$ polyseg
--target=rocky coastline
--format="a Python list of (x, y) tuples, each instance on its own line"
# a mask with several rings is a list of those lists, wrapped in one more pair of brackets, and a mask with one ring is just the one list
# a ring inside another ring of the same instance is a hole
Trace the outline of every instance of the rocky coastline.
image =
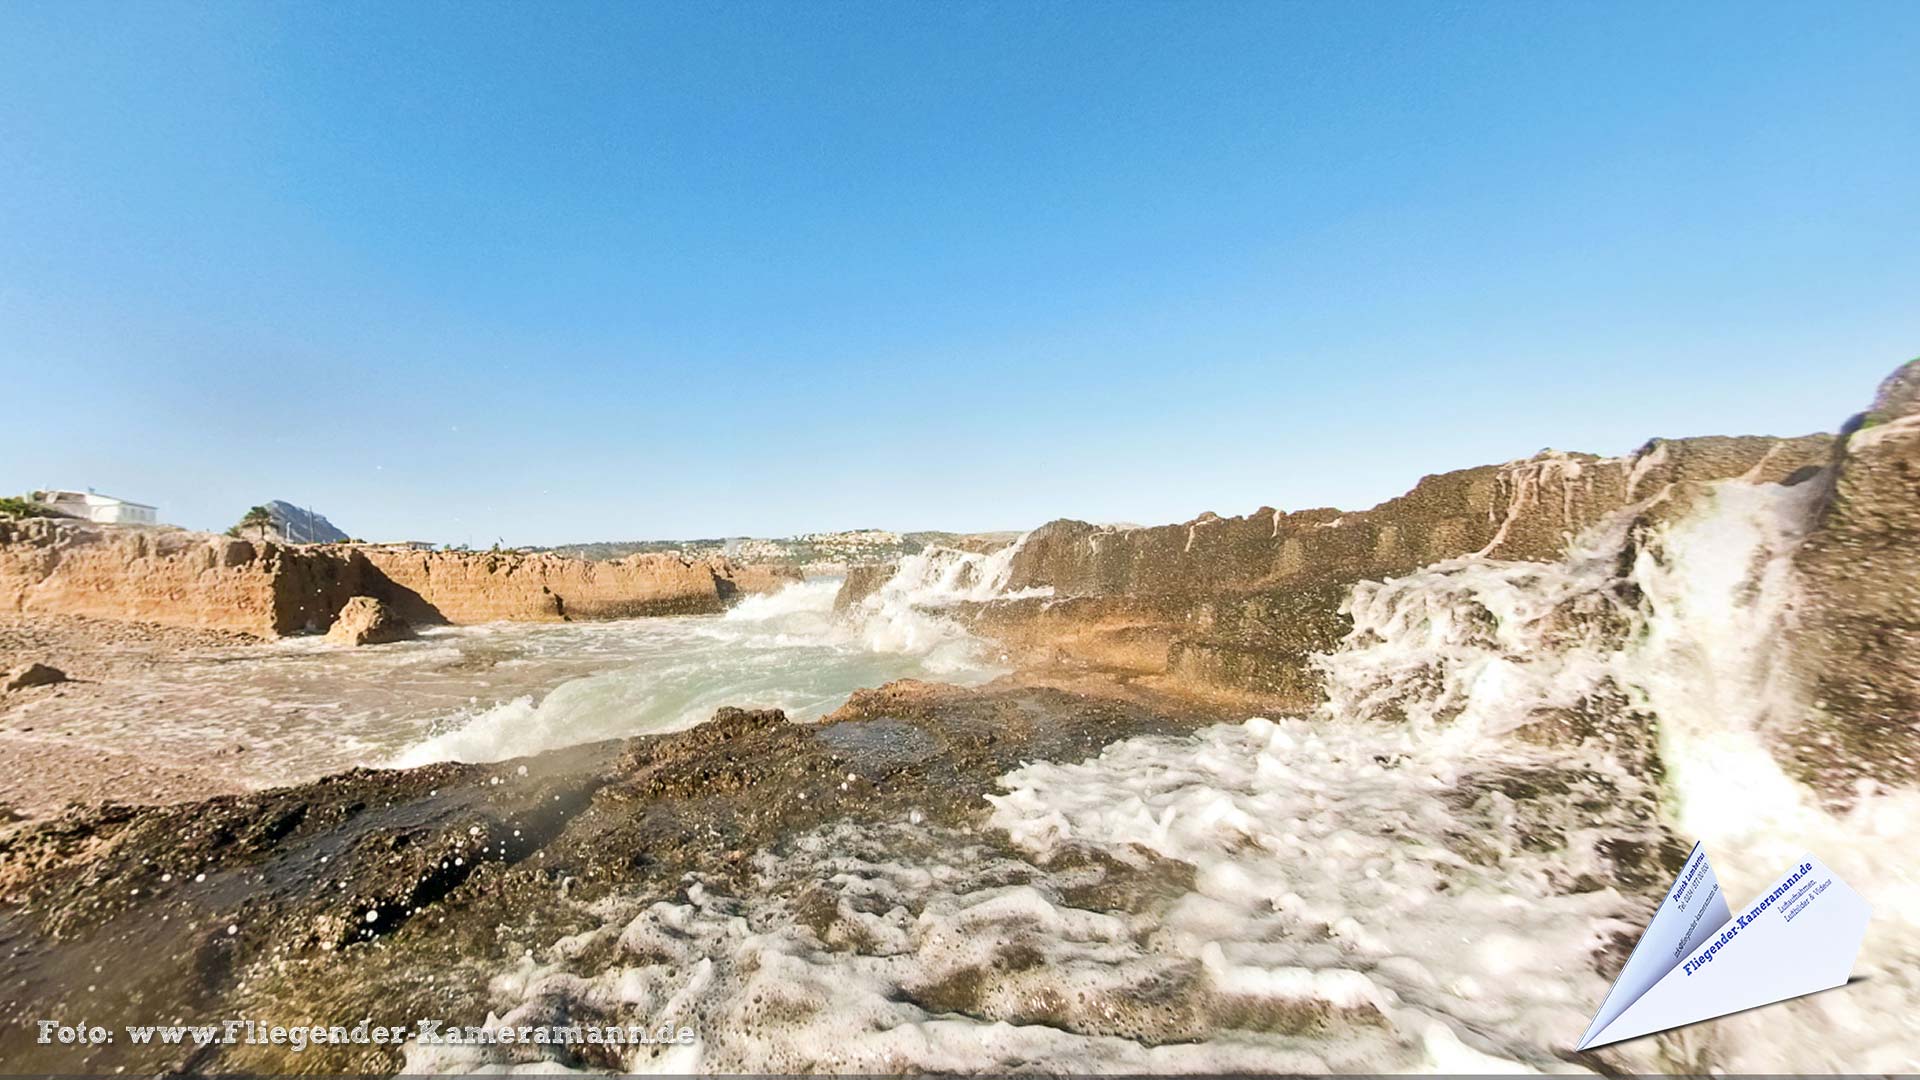
[(597, 562), (544, 553), (436, 551), (361, 545), (286, 545), (167, 528), (103, 526), (49, 519), (0, 520), (0, 612), (73, 615), (242, 632), (265, 637), (326, 632), (349, 599), (362, 595), (387, 603), (410, 624), (459, 624), (495, 621), (552, 621), (720, 612), (743, 595), (774, 590), (801, 578), (796, 569), (735, 563), (724, 556), (695, 560), (661, 553)]
[[(1794, 561), (1805, 592), (1793, 638), (1792, 670), (1812, 708), (1774, 734), (1802, 777), (1842, 800), (1860, 779), (1904, 785), (1920, 781), (1920, 392), (1920, 360), (1889, 375), (1869, 407), (1829, 435), (1656, 439), (1619, 459), (1550, 450), (1525, 460), (1424, 477), (1407, 494), (1365, 511), (1260, 509), (1240, 518), (1208, 513), (1172, 526), (1110, 528), (1062, 518), (1034, 529), (1013, 558), (1006, 591), (1041, 590), (1048, 595), (964, 603), (955, 612), (970, 628), (1012, 650), (1029, 670), (1107, 677), (1194, 699), (1280, 713), (1309, 710), (1325, 699), (1317, 658), (1336, 648), (1354, 629), (1346, 604), (1357, 582), (1392, 578), (1463, 557), (1549, 563), (1563, 558), (1583, 531), (1623, 514), (1641, 539), (1693, 506), (1715, 483), (1808, 486), (1820, 509)], [(835, 607), (851, 609), (887, 579), (884, 567), (849, 574)]]
[[(946, 613), (1009, 651), (1020, 671), (981, 690), (902, 682), (860, 693), (819, 725), (790, 724), (780, 712), (726, 709), (693, 730), (561, 750), (514, 762), (346, 773), (310, 784), (169, 808), (100, 804), (0, 831), (0, 941), (11, 955), (0, 1056), (23, 1069), (396, 1071), (416, 1062), (393, 1050), (323, 1049), (296, 1060), (274, 1047), (96, 1047), (81, 1059), (30, 1044), (28, 1019), (65, 1007), (100, 964), (139, 970), (86, 1005), (109, 1012), (155, 994), (205, 1015), (486, 1015), (498, 1004), (485, 979), (558, 941), (559, 986), (607, 949), (587, 914), (623, 895), (696, 901), (711, 891), (751, 891), (756, 869), (828, 828), (880, 829), (902, 820), (972, 838), (1005, 860), (1029, 859), (989, 826), (988, 797), (1022, 763), (1089, 761), (1120, 739), (1183, 736), (1224, 720), (1325, 711), (1335, 674), (1348, 694), (1365, 680), (1325, 659), (1378, 646), (1378, 612), (1356, 613), (1361, 601), (1387, 599), (1397, 580), (1496, 569), (1523, 583), (1551, 571), (1581, 582), (1535, 621), (1540, 640), (1605, 656), (1636, 648), (1649, 585), (1681, 549), (1669, 526), (1734, 485), (1784, 493), (1811, 516), (1789, 551), (1798, 582), (1779, 675), (1807, 707), (1759, 721), (1781, 766), (1834, 806), (1920, 778), (1920, 360), (1890, 376), (1869, 409), (1829, 436), (1658, 439), (1619, 459), (1561, 452), (1422, 478), (1407, 494), (1366, 511), (1274, 510), (1122, 530), (1062, 519), (1035, 529), (1011, 555), (1004, 598), (959, 602)], [(592, 618), (719, 611), (736, 595), (773, 589), (789, 578), (720, 561), (646, 555), (597, 565), (559, 557), (290, 548), (180, 534), (95, 535), (69, 526), (11, 525), (0, 537), (0, 608), (125, 617), (264, 635), (323, 628), (352, 596), (374, 597), (413, 621)], [(1658, 821), (1664, 763), (1654, 715), (1605, 674), (1577, 697), (1523, 718), (1512, 732), (1515, 755), (1460, 767), (1434, 804), (1499, 825), (1505, 848), (1450, 832), (1441, 861), (1467, 868), (1574, 842), (1558, 812), (1567, 805), (1616, 829), (1584, 871), (1553, 888), (1640, 904), (1685, 857), (1688, 844)], [(1229, 1022), (1303, 1036), (1326, 1029), (1325, 1012), (1259, 1014), (1206, 995), (1191, 973), (1163, 985), (1164, 1007), (1148, 1021), (995, 990), (1038, 961), (1011, 955), (897, 992), (913, 1009), (1087, 1032), (1144, 1031), (1167, 1042)], [(1193, 885), (1193, 867), (1146, 853), (1128, 862), (1076, 848), (1065, 859), (1086, 908), (1125, 915)], [(791, 901), (810, 940), (858, 953), (876, 914), (822, 891)], [(1393, 671), (1350, 712), (1353, 723), (1449, 713), (1406, 695), (1435, 690), (1447, 671)], [(1630, 763), (1636, 786), (1582, 764), (1547, 766), (1530, 748), (1605, 743), (1608, 761)], [(833, 606), (845, 617), (888, 582), (892, 566), (850, 571)], [(1612, 1051), (1557, 1054), (1560, 1064), (1639, 1072), (1674, 1061)], [(1501, 641), (1467, 617), (1449, 647), (1499, 653)], [(1590, 950), (1593, 970), (1616, 967), (1630, 941), (1604, 939)], [(566, 1060), (575, 1067), (628, 1068), (633, 1059), (586, 1050)], [(1575, 540), (1608, 525), (1613, 546), (1579, 552)], [(619, 1010), (589, 995), (574, 1005), (591, 1015)], [(144, 944), (164, 931), (178, 946), (162, 957)], [(1400, 759), (1382, 752), (1368, 766), (1387, 776)]]
[[(1046, 590), (1049, 596), (968, 604), (962, 614), (979, 631), (1022, 652), (1035, 665), (1062, 664), (1148, 681), (1169, 690), (1242, 700), (1250, 707), (1298, 711), (1320, 700), (1309, 660), (1332, 649), (1352, 628), (1340, 609), (1355, 582), (1399, 576), (1429, 565), (1467, 556), (1545, 562), (1561, 558), (1574, 538), (1609, 515), (1639, 505), (1653, 521), (1691, 488), (1733, 478), (1753, 483), (1826, 483), (1855, 467), (1833, 435), (1815, 434), (1795, 438), (1723, 437), (1656, 439), (1621, 459), (1549, 450), (1529, 459), (1424, 477), (1406, 494), (1362, 512), (1320, 508), (1288, 512), (1264, 506), (1240, 518), (1207, 513), (1180, 524), (1112, 529), (1066, 518), (1046, 523), (1030, 533), (1013, 559), (1007, 591)], [(885, 581), (884, 567), (849, 575), (835, 606), (849, 608)]]

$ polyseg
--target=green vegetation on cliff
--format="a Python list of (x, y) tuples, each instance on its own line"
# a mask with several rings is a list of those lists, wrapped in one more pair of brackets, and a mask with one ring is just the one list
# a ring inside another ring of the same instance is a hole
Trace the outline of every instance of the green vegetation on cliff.
[(50, 517), (61, 516), (48, 507), (23, 497), (0, 497), (0, 516), (19, 517)]

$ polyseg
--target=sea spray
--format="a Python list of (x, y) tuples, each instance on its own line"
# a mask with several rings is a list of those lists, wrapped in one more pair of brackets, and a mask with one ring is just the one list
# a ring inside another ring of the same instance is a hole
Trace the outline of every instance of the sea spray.
[(942, 611), (959, 603), (1006, 597), (1005, 587), (1018, 542), (989, 555), (937, 547), (907, 557), (876, 593), (842, 616), (832, 611), (839, 579), (824, 578), (795, 583), (775, 592), (748, 597), (721, 616), (632, 620), (582, 632), (623, 642), (602, 670), (559, 683), (543, 694), (529, 693), (464, 709), (444, 718), (438, 731), (402, 751), (391, 763), (406, 767), (444, 760), (493, 761), (590, 741), (677, 730), (702, 722), (723, 706), (781, 708), (796, 720), (814, 719), (843, 703), (853, 690), (907, 677), (930, 677), (967, 686), (1004, 672), (991, 648)]
[[(750, 597), (720, 616), (631, 620), (584, 631), (623, 642), (602, 670), (561, 682), (543, 694), (528, 694), (463, 710), (445, 718), (439, 731), (407, 748), (391, 764), (407, 767), (441, 760), (494, 761), (591, 741), (678, 730), (698, 724), (723, 706), (783, 709), (793, 720), (815, 719), (844, 702), (851, 691), (913, 676), (970, 685), (1000, 674), (982, 643), (948, 620), (918, 614), (904, 599), (887, 609), (840, 619), (832, 610), (837, 578), (794, 583), (777, 592)], [(917, 636), (898, 632), (913, 619), (924, 620)]]
[(1671, 795), (1664, 805), (1678, 832), (1706, 843), (1731, 901), (1743, 902), (1802, 851), (1812, 850), (1874, 907), (1853, 983), (1842, 989), (1716, 1020), (1708, 1033), (1692, 1033), (1716, 1068), (1731, 1072), (1794, 1071), (1901, 1072), (1914, 1070), (1913, 1043), (1904, 1020), (1920, 1003), (1920, 879), (1911, 851), (1920, 827), (1920, 793), (1863, 785), (1846, 811), (1833, 811), (1780, 764), (1773, 737), (1808, 708), (1789, 662), (1787, 638), (1803, 598), (1791, 561), (1819, 510), (1819, 486), (1749, 485), (1731, 482), (1710, 488), (1703, 506), (1662, 526), (1638, 550), (1629, 576), (1646, 598), (1647, 619), (1621, 655), (1648, 707), (1660, 716), (1659, 741)]
[(983, 655), (984, 645), (944, 612), (961, 603), (1051, 595), (1051, 588), (1034, 588), (1007, 592), (1006, 587), (1015, 557), (1028, 538), (1024, 536), (990, 555), (936, 546), (902, 559), (896, 571), (857, 606), (854, 617), (862, 643), (875, 651), (920, 653), (929, 656), (931, 664), (971, 662)]
[(1439, 564), (1393, 581), (1356, 586), (1348, 608), (1356, 626), (1341, 650), (1324, 658), (1330, 715), (1389, 720), (1462, 744), (1577, 714), (1622, 755), (1649, 743), (1663, 774), (1659, 812), (1678, 836), (1710, 846), (1728, 892), (1739, 902), (1803, 850), (1814, 849), (1876, 906), (1860, 965), (1867, 978), (1840, 994), (1820, 995), (1669, 1037), (1699, 1057), (1693, 1064), (1734, 1071), (1910, 1069), (1909, 1042), (1873, 1016), (1905, 1014), (1920, 998), (1920, 930), (1909, 913), (1920, 909), (1920, 882), (1908, 852), (1920, 818), (1920, 794), (1863, 787), (1848, 811), (1832, 812), (1781, 764), (1778, 738), (1806, 709), (1788, 648), (1801, 597), (1792, 558), (1813, 522), (1823, 493), (1817, 484), (1781, 485), (1730, 481), (1685, 491), (1686, 509), (1653, 503), (1621, 513), (1580, 538), (1564, 561), (1553, 565), (1468, 559)]
[[(1764, 738), (1769, 719), (1794, 706), (1778, 645), (1794, 603), (1790, 555), (1813, 504), (1808, 489), (1730, 484), (1707, 492), (1686, 512), (1642, 506), (1589, 531), (1557, 565), (1464, 558), (1353, 591), (1353, 634), (1322, 663), (1329, 703), (1312, 715), (1216, 726), (1187, 737), (1130, 738), (1081, 763), (1034, 762), (1003, 777), (983, 835), (919, 827), (826, 825), (779, 851), (760, 852), (744, 889), (693, 880), (679, 895), (613, 898), (593, 909), (604, 928), (535, 953), (492, 984), (503, 1014), (530, 1020), (575, 1008), (678, 1010), (704, 1031), (702, 1046), (669, 1066), (734, 1071), (1030, 1068), (1042, 1070), (1488, 1071), (1569, 1068), (1568, 1049), (1606, 988), (1608, 942), (1630, 939), (1672, 869), (1656, 853), (1704, 838), (1731, 878), (1772, 872), (1775, 847), (1815, 847), (1884, 910), (1862, 958), (1876, 973), (1863, 985), (1605, 1051), (1617, 1069), (1908, 1069), (1899, 1018), (1920, 1002), (1920, 953), (1907, 912), (1920, 909), (1903, 845), (1912, 832), (1911, 796), (1865, 792), (1846, 817), (1831, 817), (1774, 762)], [(946, 555), (895, 575), (893, 595), (919, 616), (980, 585)], [(587, 938), (617, 946), (608, 967), (580, 967)], [(471, 1067), (497, 1059), (480, 1053), (408, 1066)]]
[[(1586, 964), (1599, 930), (1633, 918), (1631, 898), (1571, 883), (1610, 875), (1602, 841), (1649, 845), (1659, 838), (1630, 779), (1596, 772), (1572, 775), (1554, 803), (1516, 807), (1497, 783), (1554, 766), (1543, 751), (1491, 742), (1469, 760), (1436, 751), (1404, 727), (1284, 718), (1213, 727), (1189, 738), (1127, 739), (1082, 764), (1033, 763), (1006, 776), (984, 833), (912, 824), (828, 824), (756, 857), (745, 881), (690, 880), (678, 891), (607, 898), (584, 913), (601, 927), (531, 954), (492, 981), (493, 1009), (509, 1023), (539, 1023), (552, 1016), (673, 1015), (703, 1032), (697, 1059), (672, 1064), (702, 1071), (973, 1071), (1018, 1065), (1042, 1071), (1483, 1071), (1558, 1064), (1550, 1043), (1561, 1028), (1577, 1029), (1604, 980)], [(489, 1049), (409, 1058), (408, 1071), (480, 1066), (507, 1056)], [(1527, 837), (1551, 827), (1569, 831), (1565, 848), (1535, 849)], [(621, 1062), (628, 1069), (657, 1067), (648, 1050)]]

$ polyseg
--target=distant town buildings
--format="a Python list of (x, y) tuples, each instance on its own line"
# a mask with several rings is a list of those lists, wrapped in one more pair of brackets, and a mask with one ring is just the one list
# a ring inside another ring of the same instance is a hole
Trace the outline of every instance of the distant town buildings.
[(902, 533), (881, 529), (862, 529), (834, 532), (817, 532), (779, 539), (742, 537), (719, 539), (632, 541), (576, 544), (543, 549), (571, 557), (593, 560), (614, 560), (641, 553), (666, 553), (697, 560), (723, 554), (739, 563), (756, 563), (799, 567), (809, 573), (840, 573), (850, 566), (885, 562), (922, 551), (930, 545), (970, 545), (967, 550), (980, 550), (979, 545), (1002, 546), (1017, 539), (1018, 533), (986, 533), (966, 534), (932, 531)]
[(881, 561), (896, 557), (917, 545), (910, 545), (898, 534), (887, 530), (866, 529), (837, 532), (823, 532), (803, 534), (787, 539), (734, 539), (724, 543), (721, 552), (738, 561), (776, 563), (835, 563)]
[(899, 547), (904, 541), (899, 534), (888, 530), (872, 529), (801, 534), (793, 539), (801, 542), (829, 548)]
[(157, 507), (102, 494), (89, 488), (83, 491), (55, 489), (33, 491), (30, 496), (33, 501), (64, 515), (100, 523), (149, 525), (157, 523)]

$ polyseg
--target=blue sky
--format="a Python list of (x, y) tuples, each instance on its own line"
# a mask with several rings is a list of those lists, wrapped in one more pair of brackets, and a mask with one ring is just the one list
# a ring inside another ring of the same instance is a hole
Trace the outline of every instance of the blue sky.
[(166, 520), (218, 529), (270, 497), (312, 504), (358, 536), (475, 543), (786, 533), (843, 527), (1017, 529), (1059, 516), (1157, 522), (1276, 506), (1369, 506), (1430, 473), (1559, 447), (1622, 453), (1651, 435), (1828, 430), (1867, 402), (1876, 381), (1920, 346), (1920, 4), (1374, 4), (374, 5), (6, 3), (0, 19), (0, 490), (79, 484), (161, 505)]

